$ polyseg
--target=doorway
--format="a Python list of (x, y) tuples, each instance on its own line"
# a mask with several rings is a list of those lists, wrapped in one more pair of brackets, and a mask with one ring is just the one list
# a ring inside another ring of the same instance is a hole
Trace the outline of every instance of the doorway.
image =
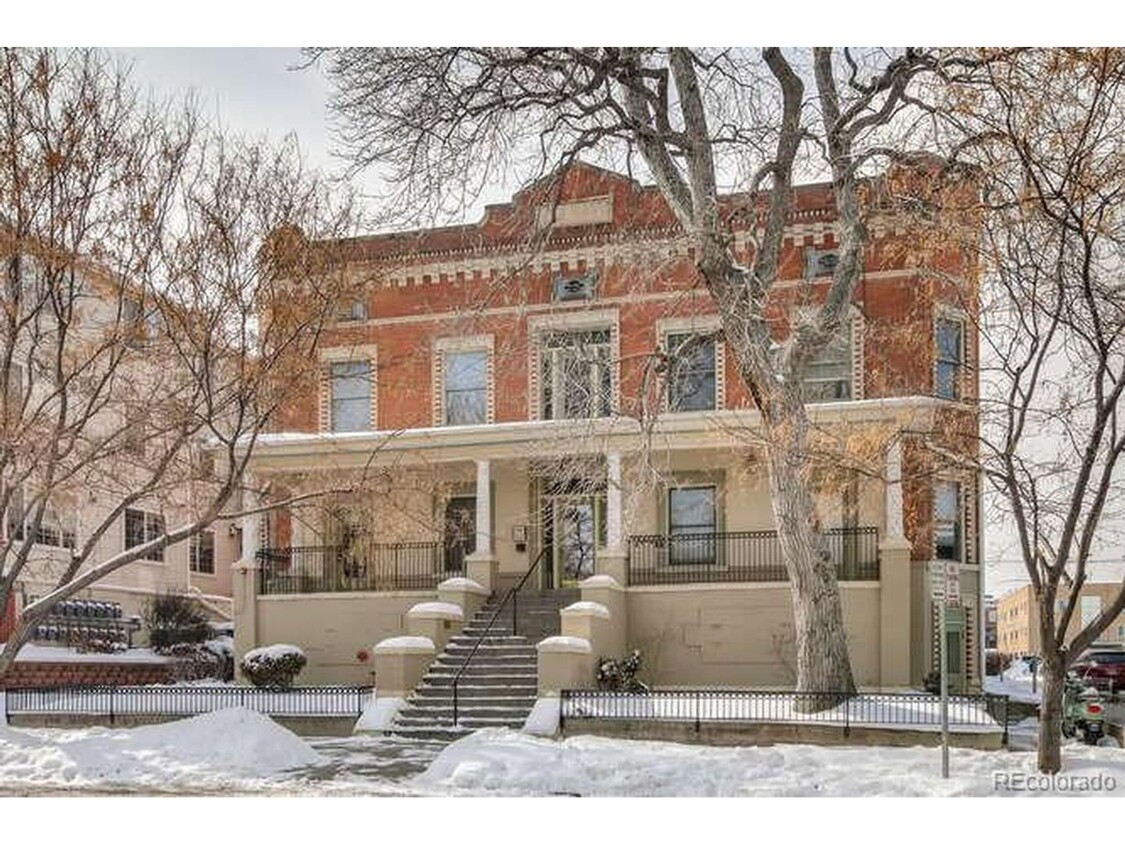
[(444, 514), (443, 547), (444, 568), (447, 573), (465, 573), (465, 559), (476, 550), (476, 496), (457, 496), (449, 499), (446, 504)]

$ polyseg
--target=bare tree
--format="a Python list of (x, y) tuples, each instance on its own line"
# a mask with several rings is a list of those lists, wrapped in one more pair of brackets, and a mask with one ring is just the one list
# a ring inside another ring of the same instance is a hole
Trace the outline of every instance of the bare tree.
[[(340, 237), (350, 232), (350, 205), (334, 201), (323, 182), (304, 171), (292, 142), (279, 149), (225, 139), (203, 126), (189, 105), (159, 105), (140, 99), (125, 70), (95, 51), (4, 50), (0, 55), (0, 259), (3, 273), (0, 342), (0, 426), (0, 511), (6, 514), (0, 557), (0, 607), (18, 583), (33, 580), (44, 590), (24, 611), (0, 658), (1, 677), (54, 605), (136, 560), (159, 558), (166, 546), (192, 538), (217, 518), (240, 515), (244, 473), (258, 437), (274, 419), (332, 307), (339, 274), (330, 254), (304, 237)], [(119, 530), (127, 510), (141, 506), (154, 513), (121, 547)]]
[(1120, 463), (1125, 437), (1119, 412), (1125, 411), (1125, 225), (1120, 212), (1125, 182), (1125, 51), (1110, 49), (1031, 50), (989, 65), (975, 82), (951, 88), (946, 117), (956, 125), (954, 154), (978, 166), (985, 195), (984, 235), (965, 242), (982, 254), (982, 459), (985, 478), (1002, 497), (1004, 520), (1014, 533), (1038, 606), (1043, 674), (1038, 765), (1043, 773), (1059, 771), (1063, 688), (1067, 670), (1125, 608), (1125, 581), (1097, 616), (1073, 626), (1082, 587), (1092, 577), (1091, 562), (1119, 548), (1124, 487)]
[[(854, 691), (835, 570), (828, 561), (810, 484), (810, 424), (799, 386), (808, 365), (840, 329), (863, 266), (866, 215), (876, 206), (874, 183), (864, 178), (864, 167), (892, 152), (888, 133), (909, 127), (913, 86), (923, 75), (943, 69), (937, 55), (917, 50), (868, 52), (708, 51), (679, 48), (412, 48), (315, 51), (338, 88), (330, 106), (341, 119), (341, 134), (357, 167), (375, 166), (388, 177), (399, 219), (461, 209), (489, 182), (516, 172), (528, 177), (555, 170), (583, 153), (640, 162), (658, 185), (694, 253), (695, 264), (722, 317), (722, 331), (762, 417), (762, 437), (774, 515), (789, 574), (795, 614), (797, 688), (806, 691)], [(826, 293), (808, 317), (793, 316), (782, 338), (768, 324), (765, 310), (774, 292), (796, 176), (828, 173), (834, 191), (839, 259)], [(752, 238), (747, 261), (737, 260), (732, 235), (734, 217), (749, 222)], [(724, 180), (738, 187), (737, 195), (724, 197), (719, 186)]]

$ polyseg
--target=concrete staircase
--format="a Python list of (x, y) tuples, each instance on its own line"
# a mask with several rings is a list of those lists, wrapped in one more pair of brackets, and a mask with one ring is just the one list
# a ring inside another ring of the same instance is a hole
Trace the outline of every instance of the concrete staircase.
[[(549, 592), (519, 594), (517, 601), (517, 633), (512, 630), (512, 610), (510, 601), (486, 635), (485, 631), (503, 596), (493, 596), (446, 645), (387, 730), (388, 734), (422, 739), (451, 741), (484, 727), (504, 726), (517, 729), (522, 727), (535, 702), (537, 694), (537, 642), (559, 632), (559, 609), (577, 600), (578, 590), (554, 590)], [(458, 683), (458, 724), (453, 726), (453, 681), (479, 642), (480, 646)]]

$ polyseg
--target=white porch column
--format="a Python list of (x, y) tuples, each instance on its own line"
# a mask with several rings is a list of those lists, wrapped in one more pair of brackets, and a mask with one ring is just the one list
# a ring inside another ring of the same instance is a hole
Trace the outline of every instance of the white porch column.
[(498, 561), (493, 551), (491, 528), (492, 524), (491, 509), (490, 460), (477, 460), (476, 501), (476, 549), (465, 561), (465, 576), (474, 581), (490, 593), (497, 589)]
[(623, 543), (622, 528), (621, 457), (620, 452), (608, 452), (607, 457), (606, 526), (606, 545), (607, 549), (616, 551), (621, 549)]
[(896, 441), (888, 448), (885, 471), (885, 528), (887, 537), (903, 537), (902, 449), (900, 442)]
[[(240, 526), (242, 533), (242, 546), (240, 550), (241, 559), (254, 564), (258, 558), (258, 554), (261, 549), (261, 529), (263, 516), (262, 512), (245, 515), (240, 518)], [(260, 502), (258, 493), (254, 487), (253, 478), (247, 474), (244, 478), (243, 482), (246, 489), (242, 498), (243, 509), (249, 509), (259, 506)]]
[(482, 557), (492, 557), (490, 473), (490, 460), (476, 460), (476, 533), (477, 537), (475, 555)]

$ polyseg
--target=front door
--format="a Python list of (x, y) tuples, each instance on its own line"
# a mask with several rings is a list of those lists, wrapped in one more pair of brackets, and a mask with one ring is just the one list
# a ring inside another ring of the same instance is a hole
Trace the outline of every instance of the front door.
[(476, 500), (474, 496), (460, 496), (449, 499), (446, 505), (444, 517), (444, 571), (461, 573), (465, 571), (464, 559), (475, 551), (476, 537)]
[(588, 497), (568, 497), (557, 499), (554, 504), (554, 554), (555, 582), (564, 587), (572, 585), (595, 573), (595, 557), (598, 534), (597, 526), (598, 510), (596, 498)]

